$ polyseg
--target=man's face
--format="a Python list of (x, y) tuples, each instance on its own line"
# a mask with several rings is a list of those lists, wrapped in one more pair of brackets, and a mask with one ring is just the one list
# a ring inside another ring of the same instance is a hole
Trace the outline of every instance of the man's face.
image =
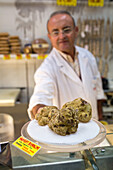
[(69, 15), (65, 14), (58, 14), (54, 16), (49, 20), (48, 25), (48, 32), (49, 30), (48, 36), (51, 42), (53, 47), (54, 47), (62, 52), (72, 55), (74, 50), (74, 45), (75, 39), (77, 35), (77, 29), (78, 31), (77, 27), (74, 26), (72, 18)]

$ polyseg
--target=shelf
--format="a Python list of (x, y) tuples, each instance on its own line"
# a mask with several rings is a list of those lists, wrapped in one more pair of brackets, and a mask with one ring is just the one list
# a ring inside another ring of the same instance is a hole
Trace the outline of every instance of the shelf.
[(0, 59), (6, 60), (13, 59), (28, 59), (35, 58), (40, 59), (44, 59), (49, 55), (47, 54), (5, 54), (7, 55), (0, 54)]
[(111, 106), (107, 107), (103, 106), (103, 112), (113, 112), (113, 106)]

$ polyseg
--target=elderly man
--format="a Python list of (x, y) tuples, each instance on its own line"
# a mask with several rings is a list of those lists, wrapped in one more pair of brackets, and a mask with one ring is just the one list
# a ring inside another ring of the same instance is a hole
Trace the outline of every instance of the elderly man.
[[(35, 84), (34, 92), (30, 100), (28, 112), (30, 119), (34, 119), (36, 113), (39, 112), (41, 107), (54, 105), (60, 109), (64, 103), (68, 102), (80, 97), (87, 101), (91, 104), (93, 112), (93, 118), (98, 119), (102, 119), (102, 113), (99, 111), (98, 113), (98, 104), (100, 104), (101, 99), (105, 99), (104, 94), (102, 87), (102, 84), (100, 74), (98, 70), (95, 58), (88, 50), (82, 48), (75, 45), (75, 41), (78, 32), (78, 28), (75, 24), (73, 17), (66, 11), (58, 11), (51, 14), (51, 15), (47, 23), (48, 36), (51, 42), (53, 48), (48, 56), (37, 70), (35, 74), (35, 80), (36, 86)], [(101, 107), (99, 107), (99, 110), (101, 110)]]

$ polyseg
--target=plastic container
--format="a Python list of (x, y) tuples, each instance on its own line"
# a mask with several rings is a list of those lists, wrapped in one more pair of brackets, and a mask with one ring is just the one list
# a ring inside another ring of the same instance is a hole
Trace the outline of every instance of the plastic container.
[(14, 122), (12, 116), (11, 116), (8, 114), (4, 113), (0, 113), (0, 144), (7, 143), (10, 141), (13, 141), (14, 139)]

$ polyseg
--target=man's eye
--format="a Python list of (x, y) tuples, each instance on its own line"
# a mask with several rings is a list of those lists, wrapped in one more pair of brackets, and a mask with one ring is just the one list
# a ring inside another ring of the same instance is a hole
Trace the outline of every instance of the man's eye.
[(70, 33), (71, 31), (71, 29), (70, 28), (66, 28), (62, 31), (65, 33)]
[(52, 32), (53, 35), (58, 35), (60, 33), (57, 31)]

